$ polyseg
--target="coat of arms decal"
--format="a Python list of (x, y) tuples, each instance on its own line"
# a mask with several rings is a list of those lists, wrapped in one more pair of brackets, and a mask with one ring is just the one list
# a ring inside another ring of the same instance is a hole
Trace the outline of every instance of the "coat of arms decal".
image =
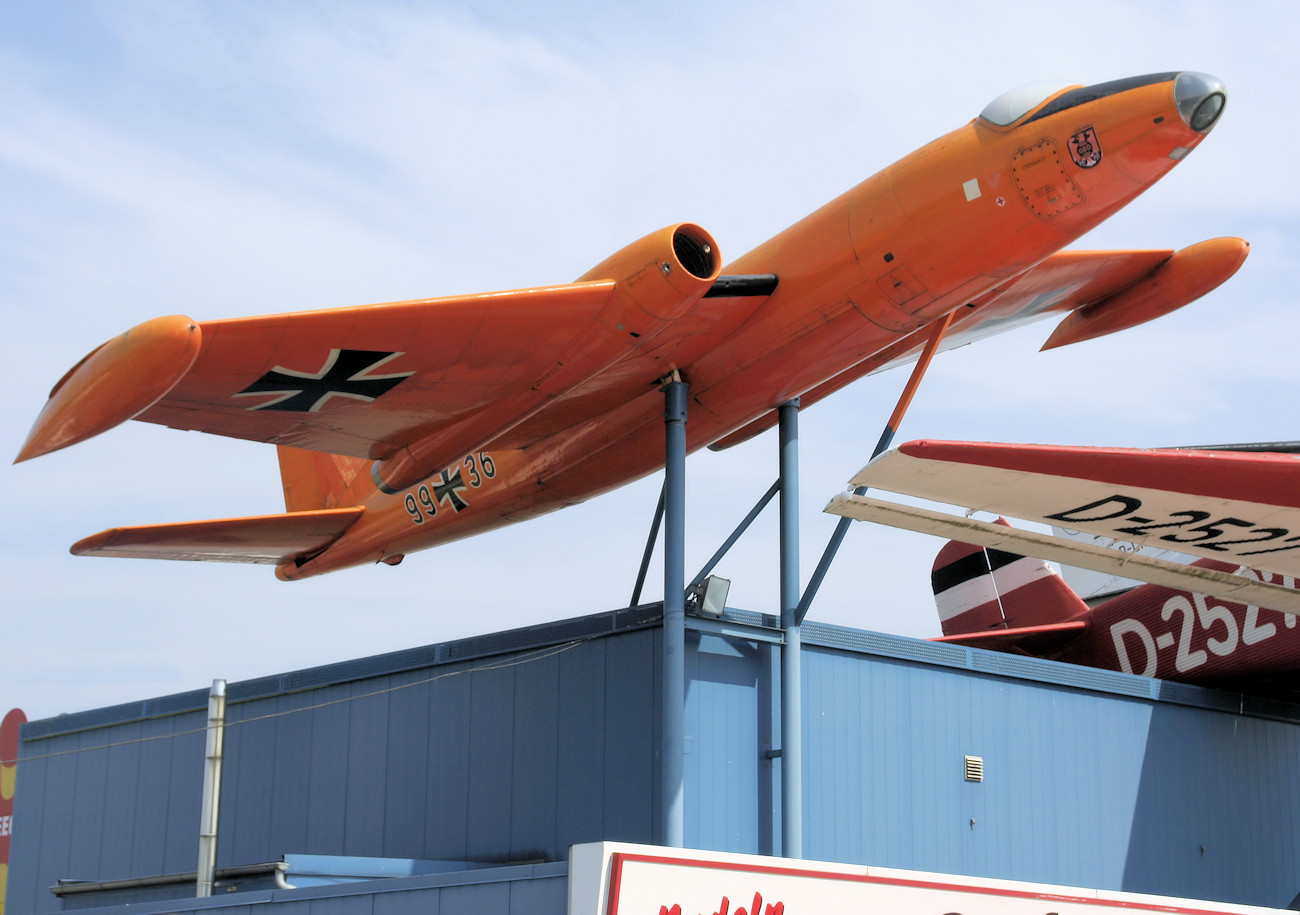
[(1102, 159), (1102, 151), (1094, 127), (1090, 125), (1079, 130), (1070, 137), (1068, 145), (1071, 156), (1075, 164), (1081, 168), (1088, 169), (1096, 166)]

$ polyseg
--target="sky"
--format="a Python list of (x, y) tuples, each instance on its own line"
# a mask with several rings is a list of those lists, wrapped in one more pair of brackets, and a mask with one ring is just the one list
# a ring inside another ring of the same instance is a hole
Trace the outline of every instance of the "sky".
[[(592, 3), (86, 2), (0, 4), (0, 384), (0, 454), (15, 455), (54, 382), (94, 346), (151, 317), (181, 312), (199, 320), (564, 283), (650, 230), (684, 220), (706, 226), (730, 260), (927, 141), (967, 122), (1003, 90), (1041, 79), (1088, 83), (1179, 68), (1211, 72), (1228, 84), (1229, 107), (1213, 134), (1165, 179), (1074, 247), (1177, 248), (1223, 234), (1250, 240), (1251, 258), (1227, 285), (1170, 317), (1111, 337), (1039, 354), (1050, 321), (939, 356), (897, 437), (1146, 447), (1296, 439), (1295, 297), (1300, 285), (1300, 139), (1293, 82), (1300, 4), (1105, 0), (1079, 5), (978, 0)], [(70, 557), (70, 543), (110, 526), (270, 513), (284, 508), (273, 447), (130, 422), (91, 441), (21, 465), (0, 464), (0, 704), (40, 718), (474, 635), (613, 609), (628, 603), (659, 491), (657, 476), (541, 519), (409, 556), (400, 567), (364, 567), (292, 584), (276, 580), (270, 567)], [(928, 578), (938, 539), (855, 523), (809, 619), (917, 637), (939, 634)], [(897, 371), (868, 378), (801, 413), (800, 507), (805, 580), (836, 521), (821, 508), (867, 460), (907, 376)], [(735, 449), (688, 459), (687, 575), (699, 568), (777, 476), (776, 438), (771, 432)], [(776, 506), (771, 506), (715, 572), (732, 580), (731, 607), (776, 611)], [(656, 561), (644, 599), (662, 597), (662, 570)]]

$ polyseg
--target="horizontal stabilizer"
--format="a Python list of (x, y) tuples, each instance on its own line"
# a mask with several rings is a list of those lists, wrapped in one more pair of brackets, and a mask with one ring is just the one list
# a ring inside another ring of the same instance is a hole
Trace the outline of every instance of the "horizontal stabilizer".
[(1199, 566), (1183, 565), (1154, 557), (1048, 535), (913, 506), (887, 502), (851, 493), (837, 494), (824, 509), (829, 513), (957, 540), (990, 548), (1107, 573), (1113, 573), (1168, 587), (1222, 598), (1246, 605), (1254, 605), (1292, 614), (1300, 614), (1300, 591), (1247, 576)]
[(134, 558), (274, 564), (324, 549), (350, 527), (365, 510), (360, 505), (346, 508), (316, 510), (274, 515), (113, 528), (83, 539), (71, 547), (72, 554)]
[(931, 641), (958, 644), (970, 647), (998, 650), (1020, 648), (1032, 654), (1048, 653), (1070, 640), (1089, 626), (1087, 620), (1074, 620), (1066, 622), (1008, 629), (997, 629), (948, 635), (932, 639)]

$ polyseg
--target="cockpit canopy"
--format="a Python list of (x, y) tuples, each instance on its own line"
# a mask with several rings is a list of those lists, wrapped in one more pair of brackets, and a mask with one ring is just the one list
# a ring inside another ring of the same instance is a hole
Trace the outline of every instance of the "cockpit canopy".
[(1167, 82), (1174, 82), (1174, 94), (1180, 116), (1187, 125), (1198, 132), (1207, 133), (1219, 118), (1226, 102), (1226, 89), (1221, 81), (1210, 75), (1193, 71), (1174, 71), (1126, 78), (1087, 86), (1068, 85), (1055, 82), (1037, 82), (1014, 89), (998, 97), (981, 112), (981, 118), (997, 126), (1006, 127), (1025, 119), (1032, 121), (1090, 102), (1140, 87)]
[(1059, 81), (1040, 81), (1021, 86), (1003, 93), (987, 105), (980, 114), (981, 118), (997, 126), (1010, 126), (1053, 96), (1078, 85)]

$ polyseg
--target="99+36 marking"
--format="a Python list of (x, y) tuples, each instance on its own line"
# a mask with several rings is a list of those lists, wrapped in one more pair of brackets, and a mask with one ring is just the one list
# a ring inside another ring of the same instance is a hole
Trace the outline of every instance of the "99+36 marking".
[(466, 496), (470, 490), (479, 488), (485, 480), (496, 477), (496, 467), (491, 455), (485, 452), (481, 452), (476, 455), (467, 455), (458, 466), (440, 471), (436, 481), (423, 483), (404, 497), (404, 505), (414, 524), (418, 525), (436, 516), (440, 506), (447, 506), (458, 514), (470, 505)]

